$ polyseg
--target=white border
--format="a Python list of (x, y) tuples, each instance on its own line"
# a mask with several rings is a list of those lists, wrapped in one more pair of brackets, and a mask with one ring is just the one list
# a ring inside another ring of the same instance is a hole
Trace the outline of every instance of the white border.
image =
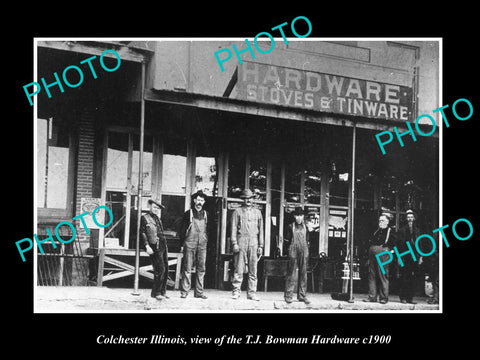
[[(33, 105), (34, 117), (33, 148), (34, 170), (33, 178), (34, 180), (34, 193), (33, 203), (34, 209), (34, 228), (32, 233), (37, 234), (38, 224), (37, 182), (38, 181), (37, 176), (37, 150), (38, 144), (37, 144), (38, 104), (36, 98)], [(34, 313), (37, 312), (37, 247), (35, 243), (35, 239), (31, 239), (34, 243), (33, 248), (33, 264), (34, 262), (33, 271), (34, 287), (33, 291), (34, 297)], [(33, 51), (34, 57), (34, 74), (33, 81), (38, 83), (38, 71), (37, 67), (38, 61), (38, 50), (37, 41), (38, 40), (34, 39), (34, 47)]]
[[(341, 314), (405, 314), (420, 314), (428, 313), (443, 314), (443, 247), (439, 239), (438, 244), (439, 248), (439, 309), (435, 310), (350, 310), (346, 309), (338, 310), (286, 310), (282, 309), (274, 310), (198, 310), (187, 309), (182, 311), (174, 310), (163, 311), (159, 309), (143, 310), (94, 310), (45, 311), (37, 309), (37, 246), (33, 246), (34, 250), (33, 261), (34, 313), (120, 313), (124, 314), (133, 313), (143, 314), (162, 313), (196, 313), (242, 314), (246, 313), (253, 314), (305, 314), (330, 313)], [(177, 37), (162, 38), (126, 37), (39, 37), (33, 39), (34, 47), (33, 51), (34, 57), (34, 82), (38, 82), (38, 72), (37, 68), (38, 60), (38, 41), (89, 41), (93, 42), (104, 41), (215, 41), (253, 41), (254, 37), (221, 37), (199, 38)], [(413, 41), (424, 42), (429, 41), (438, 42), (439, 46), (438, 90), (439, 108), (443, 103), (443, 37), (374, 37), (364, 38), (334, 37), (324, 38), (306, 37), (304, 38), (287, 38), (288, 41), (387, 41)], [(443, 152), (443, 131), (442, 120), (439, 115), (438, 124), (439, 132), (439, 227), (443, 226)], [(37, 231), (37, 154), (37, 114), (38, 106), (35, 98), (33, 107), (34, 111), (34, 146), (33, 150), (34, 164), (34, 225), (33, 234)], [(283, 37), (274, 37), (274, 40), (283, 40)], [(269, 41), (264, 37), (259, 41)], [(125, 291), (131, 291), (127, 287)]]

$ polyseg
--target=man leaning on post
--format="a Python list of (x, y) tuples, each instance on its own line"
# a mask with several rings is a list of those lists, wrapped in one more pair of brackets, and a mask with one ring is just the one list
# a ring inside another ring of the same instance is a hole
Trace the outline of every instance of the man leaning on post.
[(264, 242), (263, 225), (263, 218), (260, 210), (253, 206), (253, 199), (254, 195), (250, 189), (245, 189), (240, 196), (244, 202), (241, 207), (234, 210), (231, 220), (231, 242), (234, 254), (234, 274), (232, 283), (233, 289), (232, 299), (238, 299), (240, 295), (245, 267), (248, 266), (248, 280), (247, 297), (249, 300), (260, 301), (256, 294), (257, 284), (257, 265), (258, 257), (262, 254)]
[[(391, 250), (395, 244), (396, 239), (394, 230), (390, 228), (389, 223), (391, 219), (391, 215), (388, 213), (382, 213), (379, 218), (378, 223), (378, 227), (369, 241), (368, 258), (368, 283), (369, 289), (368, 298), (363, 300), (366, 302), (377, 302), (377, 296), (378, 296), (381, 304), (385, 304), (388, 302), (389, 290), (389, 276), (388, 265), (382, 265), (386, 273), (383, 273), (377, 260), (376, 255), (383, 252)], [(379, 259), (383, 262), (385, 262), (384, 256), (385, 257), (390, 254), (386, 253)]]
[(187, 298), (191, 287), (191, 269), (195, 265), (195, 273), (194, 298), (208, 299), (204, 292), (204, 282), (206, 255), (207, 251), (208, 231), (207, 232), (208, 216), (207, 211), (203, 209), (206, 199), (206, 195), (200, 190), (192, 195), (193, 208), (185, 212), (182, 218), (179, 234), (183, 250), (182, 271), (180, 284), (181, 292), (181, 298)]
[(168, 252), (166, 240), (161, 221), (156, 213), (160, 208), (164, 209), (165, 207), (160, 203), (151, 199), (148, 199), (149, 210), (141, 216), (140, 237), (143, 242), (145, 249), (151, 260), (154, 274), (153, 286), (152, 287), (151, 296), (159, 300), (167, 299), (169, 298), (166, 294), (166, 288), (168, 276)]

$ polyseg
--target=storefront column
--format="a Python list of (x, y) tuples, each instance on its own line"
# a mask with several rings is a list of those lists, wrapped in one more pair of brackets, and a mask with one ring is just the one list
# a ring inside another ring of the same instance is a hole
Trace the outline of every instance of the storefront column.
[(218, 244), (217, 249), (217, 262), (216, 269), (217, 273), (216, 280), (216, 288), (222, 290), (224, 289), (225, 273), (228, 272), (228, 261), (226, 255), (227, 224), (227, 206), (228, 184), (228, 154), (225, 152), (220, 152), (219, 159), (219, 188), (218, 192), (221, 203), (220, 219), (218, 227), (217, 238)]
[(221, 240), (220, 249), (220, 254), (226, 254), (227, 223), (227, 207), (228, 185), (228, 156), (227, 152), (222, 154), (223, 162), (223, 167), (221, 172), (222, 180), (222, 186), (220, 196), (222, 199), (221, 225), (220, 234), (220, 242)]
[(322, 163), (322, 174), (320, 186), (321, 191), (320, 204), (322, 205), (320, 215), (319, 224), (320, 228), (319, 249), (319, 254), (323, 252), (327, 255), (329, 250), (328, 245), (329, 237), (328, 239), (329, 221), (329, 208), (330, 204), (329, 193), (329, 183), (331, 170), (330, 167), (330, 160), (331, 158), (327, 142), (323, 137), (321, 147), (322, 155), (324, 160)]
[(185, 211), (190, 210), (191, 200), (191, 194), (195, 191), (194, 186), (195, 188), (195, 174), (196, 170), (195, 167), (196, 151), (195, 146), (191, 138), (188, 142), (187, 147), (186, 173), (185, 192)]
[(320, 233), (319, 244), (319, 253), (323, 253), (328, 254), (328, 227), (329, 199), (328, 193), (329, 189), (329, 171), (325, 165), (324, 168), (323, 174), (320, 185), (321, 189), (321, 209), (319, 221), (319, 229)]
[[(145, 64), (146, 63), (142, 62), (141, 73), (141, 97), (140, 101), (141, 105), (140, 116), (140, 130), (139, 153), (139, 165), (138, 188), (138, 204), (136, 236), (135, 243), (136, 246), (135, 251), (135, 259), (134, 280), (134, 284), (133, 295), (139, 295), (138, 287), (139, 283), (140, 245), (140, 230), (142, 206), (143, 177), (143, 164), (144, 136), (145, 114), (145, 101), (144, 97), (145, 81)], [(129, 196), (128, 191), (126, 196)]]
[(271, 208), (272, 196), (271, 192), (272, 176), (272, 164), (271, 160), (267, 160), (267, 168), (266, 191), (266, 199), (265, 216), (265, 220), (264, 253), (265, 256), (270, 256), (271, 234)]
[(284, 217), (285, 187), (285, 180), (286, 166), (284, 160), (281, 165), (281, 173), (280, 194), (280, 202), (279, 223), (279, 240), (280, 252), (280, 256), (283, 256), (283, 245), (284, 223)]
[(350, 277), (349, 298), (349, 302), (353, 302), (353, 271), (354, 237), (354, 222), (355, 200), (355, 193), (356, 171), (355, 172), (356, 164), (356, 124), (354, 121), (353, 125), (352, 136), (352, 167), (351, 172), (352, 176), (351, 178), (350, 211), (350, 222), (349, 227), (350, 237), (349, 260), (349, 267), (350, 271), (349, 273)]

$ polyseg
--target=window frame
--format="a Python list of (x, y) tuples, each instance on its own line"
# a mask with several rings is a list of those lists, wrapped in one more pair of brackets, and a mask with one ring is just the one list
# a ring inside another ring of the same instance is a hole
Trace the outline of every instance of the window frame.
[[(38, 179), (38, 157), (36, 157), (35, 192), (35, 201), (36, 203), (38, 223), (46, 223), (64, 220), (68, 220), (72, 218), (74, 209), (74, 196), (75, 174), (78, 146), (78, 141), (75, 130), (71, 129), (68, 134), (68, 139), (69, 143), (68, 150), (67, 186), (66, 193), (65, 208), (58, 208), (38, 207), (38, 191), (36, 182)], [(37, 125), (35, 134), (37, 147), (38, 147), (38, 120), (44, 120), (49, 121), (49, 119), (37, 118)]]

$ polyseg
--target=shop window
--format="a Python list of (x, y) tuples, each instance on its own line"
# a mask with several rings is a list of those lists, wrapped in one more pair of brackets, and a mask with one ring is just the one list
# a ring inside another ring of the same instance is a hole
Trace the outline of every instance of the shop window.
[(312, 169), (306, 169), (304, 179), (304, 199), (305, 203), (314, 204), (320, 204), (321, 186), (321, 172), (317, 169), (318, 170)]
[(108, 137), (107, 157), (106, 166), (106, 191), (105, 196), (106, 204), (112, 212), (113, 216), (113, 220), (110, 226), (106, 227), (104, 231), (105, 247), (123, 247), (129, 244), (125, 244), (126, 234), (127, 196), (128, 160), (129, 136), (127, 133), (109, 132)]
[(355, 199), (356, 203), (355, 205), (356, 209), (374, 210), (374, 185), (372, 181), (368, 178), (357, 179), (355, 186)]
[(202, 191), (209, 196), (218, 196), (218, 177), (217, 173), (218, 167), (217, 162), (217, 158), (213, 157), (208, 157), (200, 156), (195, 158), (195, 187), (194, 191), (202, 190)]
[(409, 209), (413, 209), (416, 208), (416, 204), (419, 203), (420, 197), (420, 187), (416, 184), (414, 180), (410, 179), (404, 183), (399, 193), (399, 209), (398, 210), (405, 211)]
[(177, 139), (172, 138), (164, 139), (162, 171), (162, 193), (166, 193), (185, 194), (186, 174), (187, 152), (187, 144), (183, 141), (177, 141)]
[(113, 215), (113, 220), (111, 225), (105, 228), (104, 236), (106, 240), (105, 242), (105, 246), (110, 247), (110, 246), (117, 247), (125, 247), (125, 221), (127, 213), (126, 202), (126, 192), (116, 191), (112, 191), (106, 190), (106, 205), (111, 211)]
[(166, 235), (176, 237), (178, 228), (178, 222), (185, 210), (185, 196), (177, 195), (167, 195), (163, 194), (162, 197), (162, 204), (167, 208), (161, 211), (161, 218), (164, 229)]
[(381, 207), (392, 211), (398, 210), (396, 208), (396, 202), (397, 192), (396, 188), (393, 183), (387, 180), (388, 181), (382, 184), (381, 193)]
[(192, 193), (201, 190), (206, 194), (214, 197), (218, 196), (218, 178), (219, 166), (218, 149), (211, 147), (203, 138), (194, 144), (195, 148), (195, 182), (193, 185)]
[[(150, 195), (152, 190), (152, 173), (153, 151), (153, 140), (151, 136), (144, 135), (144, 139), (143, 160), (143, 189), (142, 193), (146, 196)], [(139, 177), (138, 179), (139, 169), (139, 153), (140, 155), (139, 136), (133, 136), (132, 172), (131, 179), (131, 192), (138, 195), (138, 185)]]
[(329, 257), (336, 258), (344, 258), (346, 251), (346, 245), (348, 230), (348, 209), (342, 209), (330, 208), (328, 215), (328, 253)]
[(185, 210), (186, 173), (187, 165), (187, 143), (180, 139), (173, 137), (163, 138), (162, 184), (162, 203), (166, 208), (161, 211), (161, 218), (164, 229), (167, 236), (176, 237), (177, 235), (176, 231), (178, 222)]
[(267, 161), (260, 157), (253, 157), (250, 159), (249, 180), (249, 188), (254, 192), (256, 200), (266, 201), (266, 193), (267, 171)]
[(48, 119), (38, 119), (37, 128), (37, 206), (41, 208), (58, 209), (67, 210), (69, 175), (69, 169), (72, 165), (69, 160), (70, 152), (70, 140), (69, 127), (57, 118), (50, 118)]
[(245, 156), (242, 154), (232, 152), (229, 154), (228, 167), (228, 198), (240, 198), (241, 193), (245, 186)]
[(291, 166), (287, 164), (285, 172), (285, 201), (292, 203), (301, 203), (301, 187), (302, 171), (299, 167)]
[(305, 222), (310, 224), (313, 231), (310, 237), (310, 253), (312, 257), (319, 253), (320, 229), (320, 214), (321, 208), (318, 206), (305, 206)]
[(348, 206), (348, 192), (349, 188), (348, 177), (348, 172), (343, 174), (338, 174), (338, 178), (334, 178), (330, 184), (330, 192), (329, 190), (330, 196), (330, 205), (343, 206)]
[(128, 153), (128, 133), (122, 133), (110, 132), (108, 138), (107, 160), (106, 175), (106, 188), (111, 189), (126, 190), (127, 186)]

